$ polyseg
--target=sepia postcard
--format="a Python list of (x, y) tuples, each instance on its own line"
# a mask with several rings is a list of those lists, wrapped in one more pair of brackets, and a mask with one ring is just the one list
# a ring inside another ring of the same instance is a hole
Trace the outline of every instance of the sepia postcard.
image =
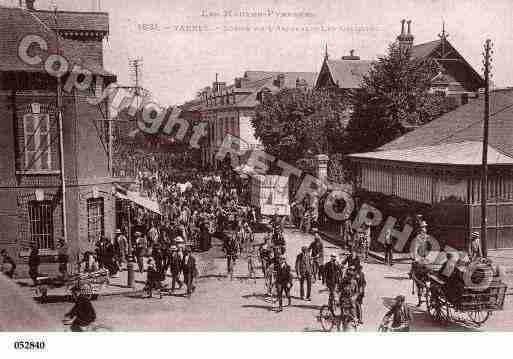
[(330, 0), (202, 0), (191, 2), (172, 0), (0, 0), (0, 331), (18, 335), (6, 345), (15, 351), (46, 351), (47, 339), (30, 339), (20, 333), (109, 332), (284, 332), (288, 333), (365, 332), (436, 332), (508, 332), (513, 330), (513, 74), (513, 5), (512, 1)]

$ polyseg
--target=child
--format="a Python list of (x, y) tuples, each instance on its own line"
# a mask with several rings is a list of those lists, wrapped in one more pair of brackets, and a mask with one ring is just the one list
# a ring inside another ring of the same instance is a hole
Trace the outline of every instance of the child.
[(155, 262), (153, 258), (148, 259), (147, 270), (147, 279), (145, 287), (145, 289), (148, 293), (148, 297), (151, 298), (153, 289), (159, 289), (160, 285), (160, 280), (161, 276), (159, 272), (157, 271), (155, 266)]

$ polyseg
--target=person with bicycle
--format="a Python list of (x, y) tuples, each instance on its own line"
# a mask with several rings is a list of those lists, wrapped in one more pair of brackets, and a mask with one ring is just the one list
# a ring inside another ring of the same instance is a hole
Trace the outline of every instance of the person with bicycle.
[(401, 332), (410, 332), (410, 324), (412, 317), (409, 308), (406, 303), (404, 295), (398, 295), (395, 299), (395, 303), (389, 311), (385, 315), (383, 319), (380, 327), (387, 328), (392, 331)]
[(321, 269), (323, 266), (324, 250), (320, 235), (319, 235), (317, 227), (313, 229), (314, 237), (314, 241), (310, 244), (309, 248), (311, 257), (313, 261), (313, 280), (314, 284), (318, 278), (322, 278), (323, 283), (325, 282), (325, 278), (322, 276)]
[(227, 261), (227, 276), (229, 276), (231, 281), (232, 279), (233, 281), (233, 271), (237, 257), (238, 253), (238, 247), (236, 237), (234, 233), (225, 243), (224, 250), (225, 250)]
[(363, 303), (363, 300), (365, 296), (366, 282), (365, 276), (363, 272), (363, 267), (360, 265), (355, 268), (354, 277), (356, 281), (357, 285), (358, 291), (355, 303), (356, 305), (356, 312), (359, 324), (364, 324), (362, 319), (363, 315), (363, 311), (362, 307)]
[(340, 268), (337, 262), (335, 253), (330, 255), (330, 260), (324, 267), (324, 277), (326, 285), (329, 291), (328, 305), (333, 314), (334, 312), (335, 293), (340, 282), (341, 274)]
[(255, 248), (250, 242), (249, 244), (246, 251), (246, 255), (248, 266), (248, 279), (253, 279), (255, 284), (256, 282), (255, 268), (256, 252)]
[(360, 293), (359, 292), (358, 284), (355, 273), (354, 269), (352, 267), (348, 268), (344, 277), (341, 282), (340, 287), (340, 304), (341, 308), (345, 308), (349, 309), (354, 322), (356, 323), (358, 316), (358, 308), (357, 299)]
[(283, 299), (283, 294), (287, 295), (288, 302), (288, 306), (292, 305), (291, 304), (291, 299), (290, 290), (292, 286), (292, 279), (291, 269), (289, 265), (287, 264), (285, 255), (279, 256), (278, 265), (276, 268), (276, 287), (278, 296), (279, 306), (278, 312), (281, 312), (283, 309), (282, 303)]
[(71, 331), (76, 332), (84, 332), (86, 327), (93, 323), (96, 319), (96, 313), (92, 304), (89, 298), (85, 294), (80, 291), (80, 289), (76, 287), (72, 289), (72, 294), (75, 301), (75, 305), (73, 307), (69, 312), (65, 314), (65, 318), (69, 318), (73, 320), (71, 326)]

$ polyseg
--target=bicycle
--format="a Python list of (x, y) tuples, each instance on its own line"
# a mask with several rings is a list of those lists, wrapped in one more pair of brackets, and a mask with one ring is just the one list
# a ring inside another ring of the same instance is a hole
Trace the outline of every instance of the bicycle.
[(358, 322), (352, 313), (352, 302), (345, 300), (342, 304), (339, 300), (334, 299), (332, 304), (323, 305), (320, 309), (318, 318), (324, 331), (329, 333), (335, 325), (340, 332), (341, 325), (344, 332), (350, 331), (350, 329), (357, 332)]
[(313, 280), (314, 284), (317, 279), (321, 279), (321, 270), (320, 259), (320, 255), (319, 255), (312, 257), (312, 273)]
[[(110, 332), (114, 330), (112, 328), (105, 325), (94, 322), (86, 326), (80, 327), (83, 333), (84, 332)], [(73, 319), (66, 318), (62, 320), (63, 325), (70, 327), (69, 330), (71, 331), (71, 326), (73, 323)]]
[(392, 324), (391, 320), (387, 320), (385, 317), (378, 327), (378, 332), (401, 332), (408, 331), (408, 326), (404, 325), (398, 326), (400, 327), (395, 327), (395, 328), (390, 325)]

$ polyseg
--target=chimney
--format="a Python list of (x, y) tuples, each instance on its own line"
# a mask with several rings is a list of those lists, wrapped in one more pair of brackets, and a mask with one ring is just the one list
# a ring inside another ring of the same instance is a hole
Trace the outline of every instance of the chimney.
[[(406, 22), (403, 18), (403, 20), (401, 20), (401, 33), (397, 38), (399, 45), (402, 49), (410, 49), (413, 45), (414, 36), (411, 33), (411, 19)], [(407, 24), (407, 33), (405, 33), (405, 21)]]
[(35, 0), (25, 0), (27, 10), (33, 11), (35, 10), (34, 6)]
[(360, 60), (360, 57), (355, 55), (354, 54), (355, 50), (353, 48), (351, 51), (350, 49), (350, 54), (349, 56), (345, 55), (347, 56), (342, 56), (342, 60)]
[(298, 77), (296, 80), (296, 88), (303, 91), (306, 90), (308, 86), (306, 80)]
[(281, 89), (285, 87), (285, 75), (283, 74), (279, 74), (275, 82), (275, 86), (276, 86)]

